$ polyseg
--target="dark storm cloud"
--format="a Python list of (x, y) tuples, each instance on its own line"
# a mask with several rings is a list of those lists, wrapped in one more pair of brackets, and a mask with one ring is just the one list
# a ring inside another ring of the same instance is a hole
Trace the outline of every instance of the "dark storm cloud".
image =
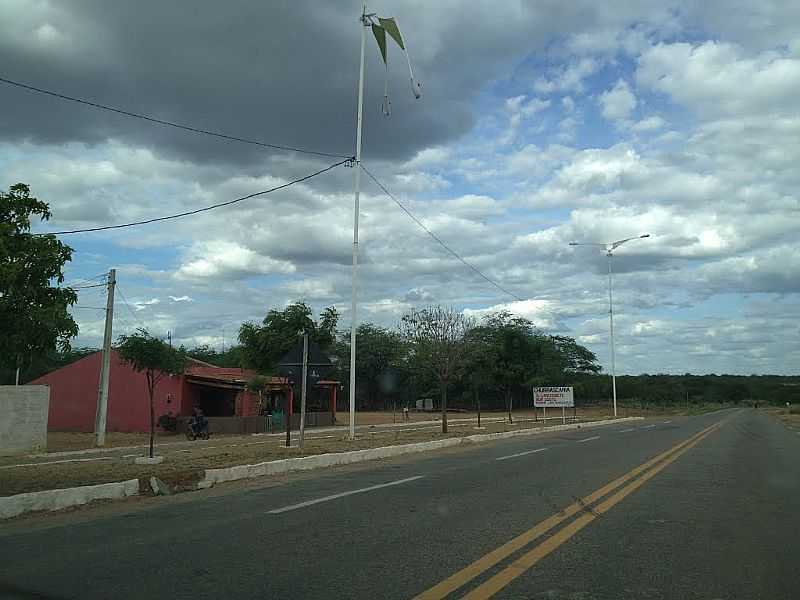
[[(2, 15), (10, 34), (0, 35), (3, 76), (134, 111), (235, 135), (348, 155), (353, 150), (359, 33), (357, 2), (265, 2), (200, 0), (123, 2), (81, 0), (68, 3), (19, 4), (14, 13)], [(413, 100), (401, 54), (394, 47), (390, 59), (392, 117), (384, 120), (379, 111), (383, 89), (383, 68), (370, 35), (368, 41), (365, 147), (373, 158), (407, 157), (417, 149), (446, 142), (468, 131), (475, 119), (470, 104), (483, 85), (507, 72), (533, 48), (544, 44), (556, 24), (562, 32), (618, 18), (611, 11), (577, 6), (570, 3), (509, 4), (502, 12), (488, 3), (456, 6), (448, 3), (398, 5), (388, 2), (374, 9), (398, 16), (424, 88), (423, 100)], [(0, 85), (0, 139), (8, 140), (29, 139), (38, 143), (99, 142), (111, 137), (201, 162), (247, 163), (264, 152), (260, 149), (172, 130)]]

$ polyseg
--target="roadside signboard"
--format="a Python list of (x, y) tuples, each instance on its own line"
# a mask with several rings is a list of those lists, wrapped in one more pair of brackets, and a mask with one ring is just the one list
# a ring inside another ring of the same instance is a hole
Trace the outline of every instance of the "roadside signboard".
[(534, 407), (550, 408), (567, 407), (574, 407), (573, 387), (533, 387)]

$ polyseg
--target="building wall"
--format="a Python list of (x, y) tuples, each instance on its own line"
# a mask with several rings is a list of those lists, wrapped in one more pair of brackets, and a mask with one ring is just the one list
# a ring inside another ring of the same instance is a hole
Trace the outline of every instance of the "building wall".
[[(149, 399), (145, 374), (136, 372), (114, 353), (111, 360), (107, 430), (124, 432), (149, 431), (150, 426)], [(156, 387), (154, 397), (155, 418), (165, 414), (180, 415), (184, 378), (179, 375), (174, 376), (164, 375)], [(94, 426), (94, 410), (92, 410), (91, 431)], [(96, 408), (96, 395), (94, 402)]]
[(46, 449), (47, 437), (49, 388), (45, 386), (0, 386), (0, 455), (22, 453)]
[(259, 414), (259, 405), (258, 394), (245, 389), (237, 394), (236, 405), (236, 414), (243, 417), (256, 416)]
[[(98, 352), (39, 378), (30, 383), (50, 385), (49, 431), (71, 431), (92, 432), (94, 428), (101, 360), (102, 353)], [(149, 405), (145, 373), (138, 373), (120, 359), (116, 352), (112, 352), (109, 385), (107, 431), (133, 432), (140, 431), (149, 431)], [(155, 398), (155, 417), (171, 412), (176, 416), (180, 414), (183, 388), (183, 376), (165, 376), (156, 387)]]

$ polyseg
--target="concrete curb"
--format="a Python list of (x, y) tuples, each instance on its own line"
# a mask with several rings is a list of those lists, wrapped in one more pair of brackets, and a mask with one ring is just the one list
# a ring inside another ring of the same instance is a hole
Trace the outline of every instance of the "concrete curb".
[(370, 449), (336, 453), (331, 453), (272, 461), (217, 469), (207, 469), (203, 478), (197, 485), (198, 489), (209, 488), (218, 483), (320, 468), (336, 466), (386, 458), (456, 446), (463, 444), (484, 442), (527, 435), (533, 435), (557, 431), (582, 429), (643, 419), (643, 417), (628, 417), (616, 419), (573, 424), (560, 425), (537, 429), (531, 429), (489, 434), (479, 434), (462, 437), (456, 437), (433, 441), (382, 447)]
[[(644, 417), (629, 417), (614, 419), (487, 434), (478, 434), (462, 437), (456, 437), (439, 440), (336, 453), (331, 453), (216, 469), (205, 469), (204, 477), (197, 485), (197, 489), (209, 488), (218, 483), (349, 464), (381, 459), (462, 445), (557, 431), (582, 429), (639, 420)], [(0, 520), (11, 518), (25, 513), (37, 511), (53, 511), (86, 504), (99, 499), (119, 499), (140, 494), (139, 479), (118, 482), (19, 494), (0, 498)]]
[(118, 499), (139, 494), (139, 479), (132, 479), (126, 481), (79, 487), (24, 493), (0, 498), (0, 519), (8, 519), (24, 513), (36, 511), (54, 511), (69, 507), (81, 505), (100, 499)]

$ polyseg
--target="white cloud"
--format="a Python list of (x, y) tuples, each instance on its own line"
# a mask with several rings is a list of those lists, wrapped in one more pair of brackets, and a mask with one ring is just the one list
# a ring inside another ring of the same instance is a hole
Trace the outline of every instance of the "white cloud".
[(788, 115), (796, 115), (797, 91), (800, 87), (800, 57), (794, 57), (785, 52), (766, 51), (749, 57), (740, 47), (730, 43), (709, 41), (696, 45), (685, 43), (661, 44), (645, 51), (640, 58), (636, 76), (639, 84), (667, 94), (682, 105), (698, 110), (705, 116), (729, 115), (746, 116), (777, 112)]
[(296, 271), (295, 266), (287, 261), (276, 260), (268, 257), (260, 256), (254, 251), (234, 242), (220, 241), (198, 243), (193, 248), (189, 258), (180, 265), (175, 274), (175, 278), (179, 280), (198, 280), (260, 275), (275, 273), (281, 273), (288, 274)]
[(506, 132), (500, 139), (498, 143), (502, 145), (513, 143), (524, 120), (549, 107), (551, 103), (549, 100), (543, 100), (535, 97), (528, 100), (526, 95), (521, 95), (509, 98), (505, 102), (505, 109), (509, 116), (508, 125)]
[(584, 92), (584, 80), (593, 74), (600, 68), (601, 64), (598, 60), (590, 57), (584, 57), (562, 67), (554, 69), (550, 76), (542, 76), (537, 78), (532, 86), (536, 92), (545, 94), (562, 91), (572, 91), (578, 93)]
[(480, 319), (490, 314), (507, 311), (513, 314), (531, 320), (538, 328), (552, 329), (555, 325), (555, 308), (550, 301), (546, 300), (529, 299), (525, 300), (498, 304), (480, 309), (464, 309), (463, 313), (467, 316)]
[(192, 302), (192, 298), (186, 295), (180, 296), (174, 296), (170, 295), (167, 297), (169, 297), (171, 301), (176, 303), (185, 302)]
[(635, 96), (628, 85), (624, 80), (620, 79), (613, 88), (602, 93), (599, 98), (599, 102), (602, 114), (605, 118), (611, 121), (624, 121), (628, 119), (638, 103)]
[(632, 130), (636, 132), (651, 132), (662, 128), (666, 126), (666, 122), (659, 116), (651, 116), (634, 123), (631, 127)]
[(441, 165), (447, 161), (451, 156), (452, 152), (449, 148), (441, 147), (435, 147), (431, 148), (426, 148), (417, 152), (413, 158), (403, 164), (402, 168), (406, 171), (411, 171), (421, 169), (425, 169)]

